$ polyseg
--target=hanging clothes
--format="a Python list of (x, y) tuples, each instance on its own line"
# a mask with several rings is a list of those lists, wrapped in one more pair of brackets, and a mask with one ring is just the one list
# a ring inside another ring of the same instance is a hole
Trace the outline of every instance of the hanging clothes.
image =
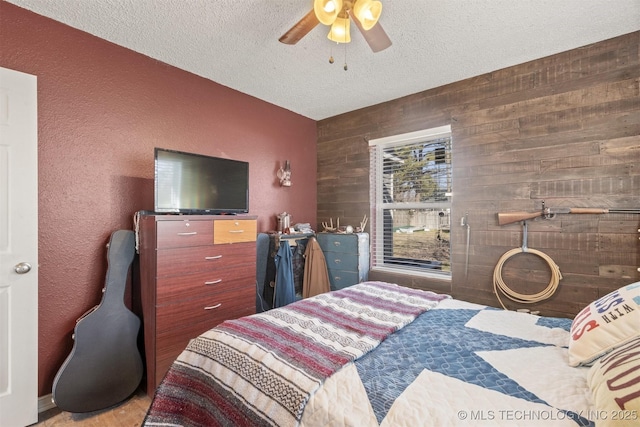
[(275, 291), (276, 267), (275, 260), (279, 246), (279, 242), (278, 237), (272, 234), (270, 237), (267, 260), (266, 273), (264, 281), (263, 297), (269, 303), (269, 309), (273, 308)]
[(321, 248), (315, 237), (310, 237), (305, 252), (304, 278), (303, 283), (303, 298), (309, 297), (330, 291), (330, 283), (325, 258)]
[(292, 263), (294, 286), (296, 297), (296, 299), (302, 298), (303, 290), (304, 273), (305, 261), (305, 256), (307, 241), (309, 239), (298, 239), (295, 245), (292, 249)]
[(274, 308), (281, 307), (286, 305), (295, 301), (295, 293), (292, 263), (292, 254), (290, 245), (288, 241), (284, 240), (280, 242), (278, 251), (275, 257), (276, 275), (276, 281), (274, 295)]

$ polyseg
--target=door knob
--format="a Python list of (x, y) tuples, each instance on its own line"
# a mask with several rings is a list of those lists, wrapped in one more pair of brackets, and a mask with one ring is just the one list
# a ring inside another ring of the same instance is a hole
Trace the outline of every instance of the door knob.
[(18, 274), (24, 274), (28, 273), (31, 269), (31, 265), (29, 263), (25, 262), (21, 262), (14, 267), (15, 272)]

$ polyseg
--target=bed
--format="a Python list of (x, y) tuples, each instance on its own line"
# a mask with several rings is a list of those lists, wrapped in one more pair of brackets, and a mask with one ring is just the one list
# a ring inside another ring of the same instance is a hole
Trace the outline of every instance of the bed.
[(553, 318), (497, 309), (456, 300), (448, 296), (381, 282), (368, 282), (303, 300), (277, 309), (226, 322), (193, 339), (168, 372), (155, 395), (143, 424), (149, 426), (183, 425), (276, 426), (504, 426), (631, 426), (640, 424), (640, 283), (629, 285), (592, 303), (573, 319)]

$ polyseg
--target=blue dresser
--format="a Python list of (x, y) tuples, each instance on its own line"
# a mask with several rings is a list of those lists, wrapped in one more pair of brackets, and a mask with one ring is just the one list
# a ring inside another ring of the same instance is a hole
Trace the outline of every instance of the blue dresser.
[(338, 233), (318, 233), (316, 237), (325, 257), (331, 286), (331, 290), (338, 290), (367, 280), (369, 268), (369, 233), (336, 234)]

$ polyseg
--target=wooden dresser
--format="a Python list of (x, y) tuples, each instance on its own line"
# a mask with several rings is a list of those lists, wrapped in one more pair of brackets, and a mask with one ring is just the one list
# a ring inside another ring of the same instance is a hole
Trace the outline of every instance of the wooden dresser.
[(255, 313), (256, 302), (256, 217), (248, 216), (183, 215), (141, 215), (139, 222), (139, 257), (140, 263), (138, 289), (134, 289), (134, 299), (139, 299), (135, 304), (143, 323), (146, 370), (146, 391), (151, 397), (171, 364), (187, 345), (188, 341), (225, 320)]
[(332, 233), (318, 233), (316, 237), (325, 257), (330, 282), (331, 290), (338, 290), (367, 280), (369, 269), (369, 237), (368, 233), (352, 233), (348, 234)]

